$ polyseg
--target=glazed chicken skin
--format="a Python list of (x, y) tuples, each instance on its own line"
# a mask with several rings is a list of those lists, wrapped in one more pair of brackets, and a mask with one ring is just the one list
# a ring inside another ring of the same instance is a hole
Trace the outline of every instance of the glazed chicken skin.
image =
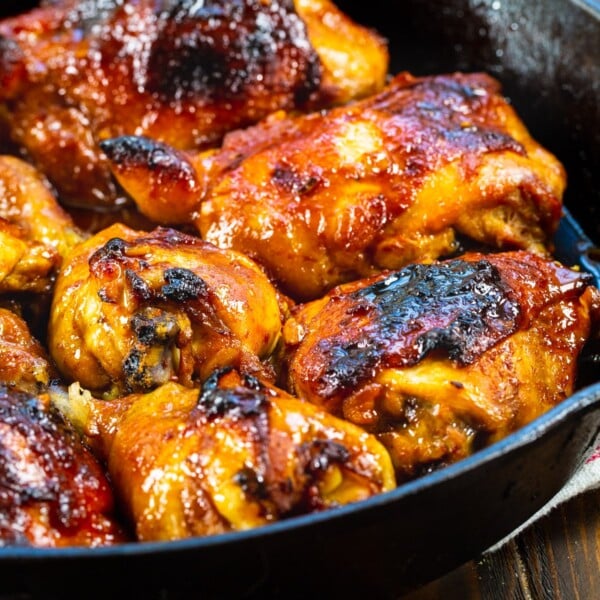
[(48, 176), (68, 205), (109, 210), (127, 200), (115, 184), (97, 143), (104, 138), (127, 134), (147, 135), (180, 148), (204, 148), (216, 145), (226, 131), (256, 122), (276, 109), (302, 110), (341, 102), (376, 91), (384, 84), (388, 62), (387, 45), (377, 34), (352, 22), (328, 0), (212, 0), (139, 0), (131, 3), (114, 0), (46, 0), (39, 9), (0, 22), (0, 97), (12, 141)]
[(468, 456), (473, 450), (504, 437), (569, 396), (575, 388), (578, 355), (587, 339), (598, 334), (600, 323), (600, 293), (591, 284), (591, 277), (529, 253), (520, 251), (486, 255), (473, 253), (457, 259), (430, 264), (412, 264), (399, 271), (339, 286), (321, 299), (293, 309), (293, 315), (284, 328), (288, 370), (288, 386), (297, 395), (376, 434), (389, 450), (400, 482)]
[(520, 249), (546, 254), (560, 217), (565, 175), (560, 162), (533, 140), (511, 106), (502, 96), (497, 81), (484, 74), (456, 74), (419, 78), (401, 73), (379, 94), (347, 106), (305, 116), (275, 115), (256, 126), (227, 136), (220, 152), (189, 158), (150, 141), (126, 137), (102, 143), (119, 181), (132, 195), (141, 211), (157, 221), (193, 220), (203, 238), (220, 247), (242, 250), (263, 265), (289, 296), (302, 301), (316, 298), (335, 285), (413, 262), (448, 256), (457, 250), (459, 236), (493, 248)]
[(51, 310), (48, 338), (49, 351), (66, 381), (77, 381), (90, 390), (115, 395), (137, 391), (147, 391), (172, 379), (186, 386), (195, 386), (216, 367), (234, 365), (244, 371), (273, 377), (267, 361), (279, 338), (287, 304), (285, 298), (280, 297), (259, 267), (245, 256), (233, 251), (221, 250), (193, 236), (169, 228), (159, 228), (151, 232), (137, 232), (120, 225), (113, 225), (78, 246), (69, 256), (56, 282)]
[(46, 179), (30, 165), (18, 158), (6, 155), (0, 155), (0, 293), (25, 292), (48, 293), (52, 286), (56, 273), (60, 266), (63, 258), (72, 247), (83, 239), (83, 235), (74, 224), (70, 216), (61, 208), (53, 194)]
[(185, 388), (175, 383), (168, 383), (147, 394), (138, 394), (111, 401), (95, 400), (74, 384), (67, 399), (57, 399), (60, 406), (105, 457), (112, 481), (140, 541), (175, 539), (216, 534), (260, 526), (288, 516), (317, 511), (353, 502), (393, 488), (395, 484), (390, 458), (383, 446), (359, 427), (336, 418), (310, 404), (298, 400), (267, 383), (229, 369), (220, 369), (211, 374), (200, 390)]
[(34, 394), (46, 391), (49, 385), (58, 379), (58, 374), (48, 357), (45, 349), (31, 333), (25, 320), (11, 311), (0, 307), (0, 387)]
[(47, 396), (36, 396), (0, 388), (0, 546), (14, 545), (44, 547), (89, 546), (104, 546), (127, 540), (124, 531), (115, 519), (112, 491), (99, 463), (61, 416), (51, 407)]

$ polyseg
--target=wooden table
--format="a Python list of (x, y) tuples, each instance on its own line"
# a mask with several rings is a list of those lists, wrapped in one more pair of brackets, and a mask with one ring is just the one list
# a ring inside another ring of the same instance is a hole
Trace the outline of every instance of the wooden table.
[(470, 562), (441, 578), (402, 597), (402, 600), (513, 600), (592, 600), (600, 598), (600, 489), (572, 499), (532, 525), (515, 539), (497, 551)]

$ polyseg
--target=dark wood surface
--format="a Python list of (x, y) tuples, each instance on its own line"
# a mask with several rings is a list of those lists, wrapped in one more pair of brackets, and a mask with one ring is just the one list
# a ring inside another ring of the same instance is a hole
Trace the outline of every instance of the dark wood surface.
[(532, 525), (517, 537), (496, 551), (470, 562), (441, 578), (402, 597), (403, 600), (589, 600), (600, 598), (600, 489), (581, 495), (560, 506)]

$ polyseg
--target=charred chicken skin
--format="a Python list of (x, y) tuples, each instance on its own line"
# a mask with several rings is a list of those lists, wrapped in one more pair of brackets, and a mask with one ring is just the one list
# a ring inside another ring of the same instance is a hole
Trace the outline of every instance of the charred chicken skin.
[(147, 394), (136, 394), (112, 401), (93, 400), (90, 395), (72, 388), (68, 399), (61, 402), (62, 407), (77, 426), (88, 433), (91, 442), (105, 455), (112, 480), (140, 540), (162, 540), (214, 534), (260, 526), (285, 517), (324, 509), (356, 501), (393, 488), (395, 484), (392, 465), (386, 450), (375, 438), (353, 424), (345, 422), (258, 379), (227, 369), (214, 371), (199, 391), (168, 383)]
[(147, 391), (172, 379), (189, 386), (196, 385), (216, 367), (234, 365), (245, 371), (269, 375), (270, 367), (260, 361), (268, 359), (279, 338), (287, 304), (255, 263), (238, 252), (219, 249), (195, 237), (168, 228), (159, 228), (150, 233), (136, 232), (121, 225), (114, 225), (79, 245), (69, 256), (56, 282), (49, 326), (49, 350), (59, 369), (68, 381), (78, 381), (86, 388), (111, 394)]
[(70, 216), (60, 207), (45, 178), (30, 165), (15, 157), (0, 155), (0, 293), (28, 291), (46, 293), (50, 291), (55, 276), (65, 254), (82, 239), (82, 234), (74, 224)]
[(83, 546), (104, 546), (127, 540), (123, 531), (114, 518), (112, 490), (97, 460), (61, 416), (51, 408), (48, 397), (38, 397), (0, 387), (0, 545), (28, 545), (44, 547)]
[(485, 255), (473, 253), (460, 258), (432, 264), (413, 264), (395, 272), (340, 286), (319, 300), (297, 307), (283, 329), (289, 362), (288, 383), (296, 394), (373, 432), (388, 447), (401, 482), (464, 457), (480, 446), (497, 440), (530, 421), (574, 392), (577, 359), (586, 340), (600, 323), (600, 296), (589, 275), (567, 269), (549, 260), (522, 251)]
[(112, 209), (126, 201), (124, 196), (113, 182), (107, 164), (97, 144), (102, 139), (127, 134), (147, 135), (180, 148), (203, 148), (216, 145), (225, 132), (255, 122), (277, 109), (302, 110), (341, 102), (373, 92), (384, 84), (388, 64), (387, 45), (377, 34), (352, 22), (327, 0), (205, 0), (140, 0), (132, 3), (113, 0), (49, 0), (31, 12), (0, 22), (0, 96), (12, 140), (50, 179), (68, 205)]
[(279, 112), (257, 126), (226, 136), (221, 151), (190, 158), (147, 140), (124, 138), (104, 142), (104, 148), (123, 187), (131, 193), (142, 212), (162, 222), (192, 219), (204, 239), (222, 247), (240, 249), (265, 266), (291, 297), (302, 300), (314, 299), (335, 285), (386, 269), (397, 269), (409, 263), (445, 257), (456, 251), (458, 235), (493, 248), (524, 249), (545, 255), (559, 220), (566, 175), (559, 161), (535, 142), (501, 93), (497, 82), (485, 74), (457, 74), (417, 78), (401, 73), (382, 92), (364, 100), (325, 112), (293, 117)]

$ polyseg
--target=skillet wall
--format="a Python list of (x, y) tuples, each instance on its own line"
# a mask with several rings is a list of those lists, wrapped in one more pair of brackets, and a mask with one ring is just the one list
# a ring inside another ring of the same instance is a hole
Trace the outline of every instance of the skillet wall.
[[(569, 180), (565, 203), (595, 243), (600, 245), (600, 0), (435, 0), (334, 0), (337, 5), (360, 22), (375, 28), (388, 39), (392, 58), (391, 72), (407, 70), (419, 75), (443, 72), (486, 70), (502, 82), (505, 94), (509, 97), (535, 137), (559, 157), (567, 169)], [(34, 0), (23, 0), (18, 3), (1, 3), (0, 17), (25, 10), (37, 4)]]
[(337, 0), (338, 5), (360, 22), (374, 27), (388, 39), (392, 58), (391, 72), (407, 70), (419, 75), (443, 72), (484, 70), (501, 80), (504, 90), (536, 139), (558, 156), (565, 166), (568, 174), (568, 186), (565, 203), (595, 243), (600, 244), (600, 2), (596, 0), (392, 0), (372, 0), (368, 1)]

